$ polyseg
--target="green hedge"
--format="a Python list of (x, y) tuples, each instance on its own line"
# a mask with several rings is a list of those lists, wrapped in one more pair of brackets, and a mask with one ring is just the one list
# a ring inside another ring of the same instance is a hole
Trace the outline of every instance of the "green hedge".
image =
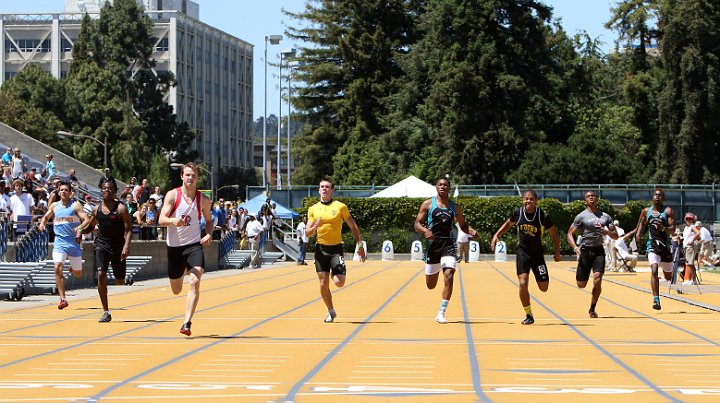
[[(414, 222), (421, 204), (426, 199), (414, 198), (347, 198), (338, 200), (346, 204), (361, 230), (363, 238), (367, 243), (369, 252), (379, 253), (384, 240), (392, 241), (396, 253), (409, 253), (412, 241), (422, 238), (413, 230)], [(462, 207), (466, 220), (479, 233), (478, 240), (482, 253), (491, 253), (490, 244), (493, 235), (510, 215), (514, 209), (522, 205), (522, 199), (516, 195), (490, 198), (470, 197), (459, 197), (456, 202)], [(551, 215), (560, 235), (562, 254), (573, 253), (566, 241), (566, 234), (575, 216), (585, 208), (582, 199), (565, 204), (556, 199), (546, 198), (538, 201), (538, 206)], [(631, 201), (617, 211), (607, 200), (599, 199), (598, 207), (620, 222), (620, 226), (626, 231), (630, 231), (636, 226), (639, 215), (643, 208), (652, 204), (648, 201)], [(501, 238), (507, 244), (509, 253), (515, 253), (517, 246), (517, 233), (514, 227)], [(295, 209), (301, 214), (306, 214), (309, 207), (318, 202), (319, 198), (304, 198), (302, 208)], [(348, 248), (347, 252), (352, 252), (354, 241), (350, 231), (343, 230), (343, 240)], [(552, 253), (552, 242), (550, 236), (546, 236), (544, 242), (547, 252)]]

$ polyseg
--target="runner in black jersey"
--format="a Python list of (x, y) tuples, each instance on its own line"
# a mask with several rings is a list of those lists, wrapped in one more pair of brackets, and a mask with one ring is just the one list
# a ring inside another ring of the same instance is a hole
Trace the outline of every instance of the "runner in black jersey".
[(670, 251), (670, 241), (669, 234), (673, 234), (675, 229), (675, 220), (672, 208), (664, 206), (665, 195), (663, 189), (658, 188), (654, 191), (653, 198), (653, 205), (646, 208), (641, 212), (635, 234), (636, 244), (640, 245), (640, 241), (643, 231), (648, 228), (649, 238), (647, 247), (648, 259), (651, 265), (651, 276), (650, 283), (653, 296), (653, 309), (660, 310), (658, 267), (662, 267), (665, 279), (672, 280), (673, 262), (672, 254)]
[(519, 296), (527, 317), (521, 323), (527, 325), (534, 323), (528, 288), (528, 279), (530, 270), (532, 270), (539, 288), (543, 292), (547, 291), (549, 284), (549, 276), (543, 253), (542, 237), (546, 229), (551, 233), (554, 249), (554, 258), (555, 262), (560, 262), (560, 239), (556, 228), (550, 216), (537, 206), (537, 193), (533, 190), (526, 190), (523, 195), (523, 206), (516, 209), (494, 235), (491, 242), (491, 250), (495, 250), (495, 246), (501, 236), (517, 223), (518, 233), (518, 249), (516, 257), (516, 268), (519, 286)]
[(125, 279), (126, 271), (126, 264), (125, 260), (128, 256), (132, 233), (131, 219), (126, 206), (118, 201), (116, 197), (116, 185), (114, 181), (101, 181), (101, 187), (102, 201), (93, 211), (86, 221), (81, 225), (83, 233), (90, 233), (98, 223), (98, 235), (95, 239), (95, 259), (98, 276), (98, 291), (104, 311), (103, 315), (98, 322), (110, 322), (112, 318), (109, 309), (107, 290), (107, 273), (109, 264), (112, 264), (113, 273), (118, 285), (122, 285)]
[(444, 275), (444, 287), (440, 309), (435, 319), (438, 323), (446, 324), (445, 311), (452, 294), (456, 259), (456, 247), (452, 233), (454, 221), (458, 223), (463, 231), (473, 237), (477, 235), (475, 230), (471, 229), (465, 221), (461, 207), (456, 205), (449, 199), (450, 181), (445, 177), (441, 177), (436, 183), (437, 196), (422, 203), (414, 225), (415, 230), (423, 235), (427, 241), (427, 248), (425, 262), (426, 285), (428, 289), (434, 289), (437, 284), (441, 268)]

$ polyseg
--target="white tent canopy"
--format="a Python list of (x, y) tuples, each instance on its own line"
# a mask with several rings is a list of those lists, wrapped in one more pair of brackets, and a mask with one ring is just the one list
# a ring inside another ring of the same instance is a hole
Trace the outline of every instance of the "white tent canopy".
[(393, 198), (400, 197), (423, 198), (428, 198), (437, 195), (436, 187), (427, 183), (414, 176), (410, 176), (377, 193), (369, 197), (378, 197)]

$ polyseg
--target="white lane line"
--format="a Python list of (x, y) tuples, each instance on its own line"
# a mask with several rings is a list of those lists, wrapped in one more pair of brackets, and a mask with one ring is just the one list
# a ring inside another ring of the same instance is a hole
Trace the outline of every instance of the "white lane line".
[[(64, 368), (61, 370), (66, 371), (111, 371), (114, 369), (106, 368)], [(57, 368), (32, 368), (32, 370), (43, 371), (56, 371), (59, 369)]]
[(540, 382), (547, 381), (555, 381), (576, 382), (590, 382), (597, 381), (597, 379), (591, 378), (515, 378), (516, 380), (521, 381), (536, 381)]
[(425, 359), (435, 360), (438, 358), (436, 357), (420, 357), (416, 356), (412, 357), (400, 357), (380, 356), (381, 357), (373, 356), (372, 355), (365, 358), (370, 358), (384, 360), (427, 360)]
[(150, 356), (153, 354), (139, 353), (81, 353), (80, 356)]
[(358, 365), (357, 368), (434, 368), (434, 366), (426, 366), (404, 365)]
[(291, 358), (294, 356), (283, 356), (263, 355), (246, 355), (224, 354), (219, 356), (224, 357), (238, 357), (257, 358)]
[(401, 379), (434, 379), (431, 377), (398, 377), (394, 376), (392, 377), (384, 376), (380, 377), (362, 376), (348, 376), (349, 379)]
[[(32, 374), (16, 373), (18, 374), (14, 374), (14, 376), (27, 376), (31, 377), (42, 376), (66, 376), (69, 374), (61, 373), (30, 373)], [(96, 374), (73, 374), (76, 376), (83, 376), (96, 377), (100, 375)], [(57, 380), (56, 380), (52, 382), (61, 382)]]
[(430, 371), (366, 371), (352, 370), (351, 373), (355, 373), (360, 374), (364, 373), (373, 374), (381, 374), (385, 373), (390, 374), (431, 374), (434, 372)]
[(214, 372), (218, 371), (225, 372), (273, 372), (272, 370), (268, 370), (248, 369), (206, 369), (208, 370), (202, 369), (194, 369), (193, 372)]
[(66, 361), (136, 361), (141, 360), (138, 358), (65, 358)]
[(211, 377), (211, 379), (220, 378), (268, 378), (268, 376), (262, 375), (226, 375), (210, 374), (206, 375), (200, 374), (184, 374), (181, 376), (185, 377), (200, 378), (205, 376), (206, 377)]
[(281, 365), (277, 364), (264, 364), (246, 363), (248, 364), (240, 363), (235, 364), (223, 363), (205, 363), (207, 364), (202, 364), (202, 366), (219, 366), (238, 367), (242, 366), (247, 367), (249, 366), (254, 367), (278, 367)]

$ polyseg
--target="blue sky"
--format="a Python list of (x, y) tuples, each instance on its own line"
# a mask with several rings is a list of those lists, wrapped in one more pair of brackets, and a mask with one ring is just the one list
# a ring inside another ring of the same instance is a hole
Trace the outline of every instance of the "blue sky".
[[(264, 62), (263, 58), (264, 46), (264, 35), (282, 34), (288, 26), (294, 23), (280, 11), (284, 8), (290, 11), (301, 11), (306, 0), (195, 0), (200, 6), (200, 17), (201, 21), (255, 45), (254, 94), (254, 110), (255, 120), (264, 114)], [(555, 18), (561, 18), (563, 26), (570, 36), (581, 30), (586, 30), (592, 38), (598, 38), (605, 43), (603, 48), (606, 52), (613, 47), (614, 33), (605, 29), (603, 25), (610, 17), (610, 8), (616, 4), (618, 0), (546, 0), (545, 3), (553, 7)], [(65, 0), (3, 0), (0, 4), (0, 13), (23, 12), (63, 12)], [(268, 114), (278, 114), (279, 102), (277, 68), (268, 67)], [(286, 40), (278, 46), (268, 46), (268, 61), (277, 63), (281, 49), (291, 48), (293, 44)], [(283, 115), (287, 114), (287, 105), (283, 105)]]

